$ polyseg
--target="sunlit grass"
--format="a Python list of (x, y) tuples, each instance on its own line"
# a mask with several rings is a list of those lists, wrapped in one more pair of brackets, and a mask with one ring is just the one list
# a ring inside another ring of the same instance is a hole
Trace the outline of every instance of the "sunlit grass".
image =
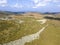
[[(41, 25), (40, 22), (37, 22), (36, 19), (32, 18), (24, 17), (26, 18), (22, 17), (24, 18), (13, 20), (0, 20), (0, 35), (1, 39), (0, 37), (0, 43), (5, 43), (19, 39), (24, 36), (29, 35), (35, 33), (41, 29), (44, 25)], [(18, 23), (16, 22), (21, 20), (25, 21), (24, 22), (20, 24), (21, 23)]]
[(40, 38), (29, 43), (26, 43), (26, 45), (60, 45), (60, 24), (59, 23), (60, 21), (52, 20), (51, 20), (47, 23), (49, 24), (47, 28), (41, 33)]

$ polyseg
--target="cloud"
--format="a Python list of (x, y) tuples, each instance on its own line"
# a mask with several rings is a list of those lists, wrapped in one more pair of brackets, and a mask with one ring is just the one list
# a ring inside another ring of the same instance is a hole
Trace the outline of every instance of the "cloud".
[[(43, 7), (48, 5), (49, 3), (54, 2), (55, 3), (60, 2), (60, 0), (31, 0), (34, 4), (35, 5), (31, 6), (33, 8)], [(0, 0), (0, 6), (3, 7), (8, 6), (16, 8), (20, 8), (24, 7), (24, 5), (16, 3), (17, 4), (12, 5), (8, 5), (8, 4), (7, 0)], [(31, 7), (29, 6), (31, 5), (28, 6), (27, 4), (27, 7)]]
[(47, 6), (49, 3), (54, 2), (56, 3), (60, 1), (60, 0), (32, 0), (34, 4), (35, 5), (31, 8), (35, 8)]
[[(8, 0), (0, 0), (0, 6), (3, 7), (7, 7), (5, 6), (16, 8), (22, 8), (23, 6), (19, 4), (18, 3), (17, 1), (16, 4), (12, 5), (10, 4), (9, 6)], [(13, 3), (14, 3), (14, 2), (13, 1)]]
[(7, 4), (7, 0), (0, 0), (0, 6), (5, 7)]
[(45, 6), (46, 6), (46, 4), (40, 3), (32, 7), (35, 8)]
[(16, 4), (11, 6), (11, 7), (16, 8), (22, 8), (24, 6), (17, 3)]
[(33, 8), (43, 7), (41, 6), (46, 6), (48, 3), (49, 2), (52, 0), (33, 0), (33, 1), (35, 5), (34, 4)]
[(35, 3), (37, 3), (41, 0), (31, 0)]

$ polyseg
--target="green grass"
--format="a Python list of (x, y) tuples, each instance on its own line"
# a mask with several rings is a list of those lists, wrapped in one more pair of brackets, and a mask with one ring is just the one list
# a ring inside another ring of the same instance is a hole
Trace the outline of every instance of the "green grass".
[[(24, 18), (13, 20), (0, 20), (0, 38), (1, 36), (0, 41), (0, 45), (1, 43), (5, 43), (19, 39), (24, 36), (29, 35), (35, 33), (41, 29), (44, 25), (41, 25), (40, 22), (37, 22), (36, 19), (32, 18), (24, 17), (26, 18), (22, 17)], [(16, 22), (16, 21), (20, 21), (18, 20), (23, 20), (25, 22), (21, 23), (21, 24)]]
[(48, 20), (48, 24), (49, 24), (47, 28), (41, 33), (40, 38), (31, 42), (24, 44), (27, 45), (60, 45), (60, 24), (59, 23), (60, 21), (54, 20), (50, 20), (49, 22)]
[[(43, 24), (40, 24), (40, 22), (35, 21), (38, 20), (32, 17), (24, 17), (22, 16), (21, 18), (14, 20), (0, 20), (0, 44), (5, 43), (16, 40), (20, 39), (21, 37), (35, 33), (40, 30), (40, 29), (48, 24), (48, 26), (41, 34), (39, 38), (40, 39), (37, 39), (25, 44), (26, 45), (60, 45), (60, 21), (56, 20), (48, 20), (45, 24), (41, 25)], [(16, 22), (21, 20), (24, 21), (24, 22), (20, 24), (21, 23), (18, 23)]]

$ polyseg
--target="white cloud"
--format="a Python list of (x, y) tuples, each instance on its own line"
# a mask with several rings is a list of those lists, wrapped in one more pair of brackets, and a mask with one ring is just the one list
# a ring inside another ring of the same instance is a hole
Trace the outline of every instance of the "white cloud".
[(31, 0), (35, 3), (39, 3), (42, 2), (40, 3), (44, 2), (53, 1), (51, 0)]
[(52, 1), (50, 0), (34, 0), (32, 1), (36, 4), (32, 7), (35, 8), (45, 6), (49, 3), (48, 2)]
[(60, 1), (60, 0), (31, 0), (34, 2), (34, 6), (31, 8), (36, 8), (44, 6), (47, 6), (49, 3), (54, 2), (55, 2), (55, 3)]
[[(45, 6), (49, 4), (49, 2), (56, 2), (54, 3), (59, 2), (60, 2), (60, 0), (30, 0), (33, 1), (34, 5), (33, 4), (32, 8), (36, 8)], [(16, 8), (21, 8), (25, 6), (22, 5), (17, 3), (13, 5), (10, 6), (10, 4), (9, 6), (7, 0), (0, 0), (0, 6), (4, 7), (7, 6), (13, 7)], [(29, 7), (28, 5), (27, 7)]]
[(40, 3), (32, 7), (32, 8), (43, 7), (41, 6), (46, 6), (46, 4), (44, 4)]
[(16, 4), (11, 6), (11, 7), (16, 8), (22, 8), (23, 6), (17, 3)]
[(35, 3), (37, 3), (41, 0), (31, 0)]
[(0, 6), (5, 7), (7, 4), (7, 0), (0, 0)]

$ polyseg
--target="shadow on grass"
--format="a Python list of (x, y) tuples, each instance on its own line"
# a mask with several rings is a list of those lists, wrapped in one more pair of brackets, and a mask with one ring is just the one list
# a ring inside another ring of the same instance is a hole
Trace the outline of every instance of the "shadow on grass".
[(60, 22), (60, 18), (54, 17), (46, 16), (43, 18), (53, 20), (59, 20)]

